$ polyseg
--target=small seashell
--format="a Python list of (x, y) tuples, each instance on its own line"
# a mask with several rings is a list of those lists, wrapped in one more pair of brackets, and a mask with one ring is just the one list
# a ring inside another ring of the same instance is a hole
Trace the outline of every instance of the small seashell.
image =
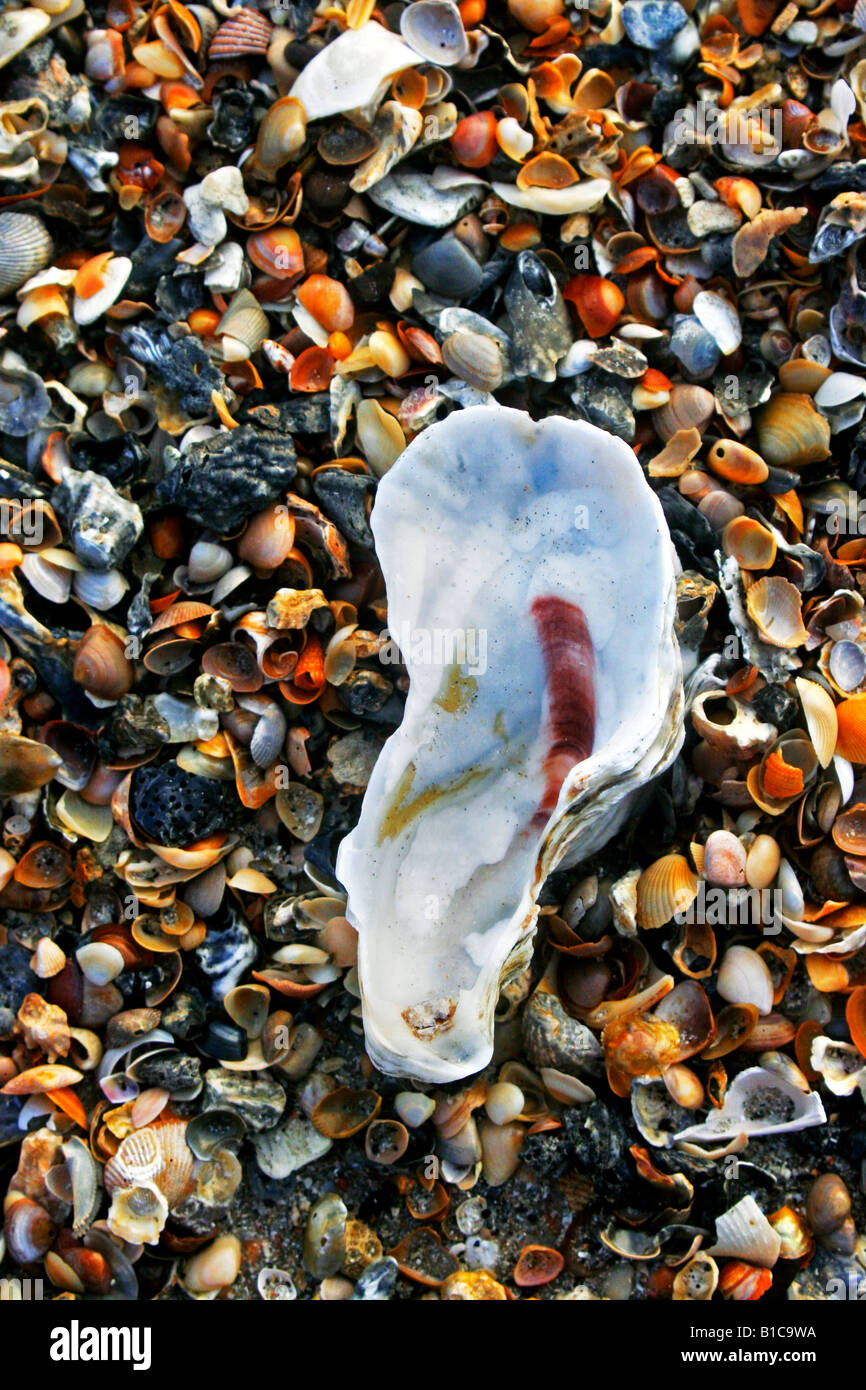
[(701, 386), (676, 383), (671, 389), (669, 402), (653, 412), (654, 424), (660, 439), (666, 441), (672, 438), (678, 430), (697, 429), (702, 436), (715, 411), (715, 399), (711, 393)]
[(841, 702), (836, 708), (838, 735), (835, 752), (852, 763), (866, 763), (866, 694), (853, 696)]
[(781, 1248), (781, 1238), (769, 1223), (752, 1196), (748, 1194), (734, 1206), (716, 1218), (716, 1243), (706, 1252), (714, 1256), (730, 1256), (747, 1261), (762, 1268), (772, 1268), (778, 1259)]
[(745, 869), (746, 881), (750, 887), (760, 889), (768, 888), (775, 880), (779, 870), (781, 855), (778, 843), (772, 836), (764, 834), (756, 837), (747, 853)]
[(237, 1237), (231, 1234), (224, 1234), (189, 1259), (184, 1268), (182, 1279), (183, 1286), (195, 1296), (212, 1296), (233, 1283), (240, 1271), (243, 1255), (241, 1244)]
[(832, 699), (825, 689), (815, 681), (797, 677), (794, 683), (802, 705), (808, 731), (821, 766), (828, 767), (836, 750), (838, 735), (838, 722), (836, 708)]
[(729, 888), (743, 886), (746, 882), (745, 870), (747, 857), (745, 849), (735, 835), (725, 829), (711, 832), (704, 846), (703, 873), (709, 883)]
[(524, 1095), (518, 1086), (508, 1082), (501, 1082), (489, 1087), (485, 1103), (486, 1113), (494, 1125), (505, 1125), (518, 1118), (524, 1107)]
[(644, 929), (656, 929), (666, 924), (676, 913), (685, 912), (696, 898), (698, 891), (698, 879), (682, 854), (669, 854), (657, 860), (641, 873), (637, 886), (637, 922)]
[(266, 16), (257, 11), (242, 7), (232, 10), (229, 16), (217, 29), (208, 48), (208, 58), (212, 60), (227, 59), (249, 54), (254, 55), (266, 55), (273, 31), (273, 26)]
[(4, 11), (0, 22), (0, 67), (4, 66), (21, 53), (38, 37), (48, 29), (51, 23), (51, 16), (40, 8), (30, 7)]
[(721, 997), (734, 1004), (753, 1004), (761, 1015), (768, 1015), (773, 1009), (774, 986), (771, 974), (763, 956), (749, 947), (741, 946), (730, 946), (722, 958), (716, 987)]
[[(449, 370), (480, 391), (492, 392), (501, 384), (503, 377), (502, 359), (499, 347), (493, 339), (479, 333), (464, 331), (449, 335), (442, 342), (442, 358)], [(419, 0), (420, 4), (427, 0)]]
[(398, 1093), (394, 1100), (394, 1108), (400, 1119), (411, 1129), (418, 1128), (431, 1118), (435, 1109), (435, 1101), (430, 1097), (420, 1092), (408, 1091)]
[(672, 1301), (707, 1301), (712, 1298), (718, 1285), (719, 1271), (715, 1260), (707, 1253), (700, 1251), (678, 1270), (673, 1282)]
[(563, 290), (563, 297), (574, 305), (583, 326), (590, 338), (595, 339), (606, 335), (611, 332), (625, 306), (625, 298), (616, 284), (602, 277), (590, 275), (581, 275), (567, 282)]
[(772, 532), (752, 518), (744, 516), (735, 516), (724, 528), (722, 535), (722, 543), (726, 553), (734, 557), (741, 568), (748, 570), (759, 570), (772, 568), (776, 557), (776, 542)]
[(789, 581), (777, 576), (763, 578), (750, 586), (746, 595), (746, 605), (748, 613), (758, 630), (763, 640), (773, 646), (789, 649), (794, 649), (806, 641), (808, 636), (802, 621), (802, 599), (800, 593)]
[(811, 396), (799, 393), (777, 393), (759, 410), (755, 422), (756, 435), (761, 456), (773, 467), (798, 469), (811, 463), (825, 460), (830, 454), (830, 423), (815, 408)]
[(381, 88), (396, 74), (423, 62), (422, 57), (382, 25), (371, 20), (358, 28), (345, 31), (319, 51), (306, 65), (288, 93), (303, 105), (308, 122), (369, 106)]
[(824, 1173), (811, 1185), (806, 1203), (806, 1215), (810, 1226), (815, 1235), (824, 1237), (839, 1229), (850, 1213), (852, 1205), (850, 1193), (841, 1177), (834, 1173)]
[(122, 954), (116, 948), (105, 942), (95, 942), (80, 947), (76, 952), (76, 960), (85, 978), (93, 984), (99, 986), (107, 984), (119, 976), (125, 968), (126, 963)]
[(280, 98), (272, 105), (260, 124), (257, 134), (255, 157), (256, 166), (271, 176), (297, 156), (306, 141), (307, 121), (303, 106), (295, 97), (285, 96)]
[[(0, 296), (20, 288), (50, 262), (54, 254), (54, 242), (39, 218), (29, 213), (6, 211), (0, 213)], [(7, 12), (6, 19), (11, 18)]]
[(88, 629), (78, 645), (73, 665), (73, 677), (85, 690), (103, 700), (116, 701), (129, 692), (132, 686), (134, 675), (134, 665), (125, 654), (124, 642), (110, 629), (100, 623)]
[(49, 937), (43, 937), (38, 941), (30, 963), (30, 967), (36, 975), (43, 979), (53, 978), (63, 970), (67, 962), (66, 955), (58, 945)]
[(76, 595), (82, 602), (98, 611), (109, 611), (121, 601), (129, 586), (123, 574), (117, 568), (104, 571), (81, 570), (73, 573), (72, 586)]
[(416, 0), (404, 8), (400, 15), (400, 31), (403, 38), (423, 60), (445, 67), (456, 65), (467, 55), (468, 43), (458, 6), (446, 0)]
[(119, 1188), (114, 1192), (107, 1218), (108, 1227), (112, 1234), (132, 1245), (157, 1244), (168, 1218), (169, 1210), (165, 1197), (156, 1187), (148, 1183), (142, 1183), (137, 1185)]

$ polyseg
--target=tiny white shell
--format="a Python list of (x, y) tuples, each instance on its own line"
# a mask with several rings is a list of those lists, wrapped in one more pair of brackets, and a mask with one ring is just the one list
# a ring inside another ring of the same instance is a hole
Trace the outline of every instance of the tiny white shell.
[(781, 1238), (771, 1225), (751, 1195), (747, 1195), (734, 1206), (716, 1218), (716, 1244), (707, 1250), (710, 1255), (730, 1256), (764, 1268), (772, 1268), (778, 1259), (781, 1247)]
[(769, 969), (764, 960), (757, 952), (748, 947), (736, 945), (728, 948), (722, 960), (717, 981), (717, 992), (730, 1003), (754, 1004), (762, 1015), (770, 1013), (773, 1007), (773, 981)]

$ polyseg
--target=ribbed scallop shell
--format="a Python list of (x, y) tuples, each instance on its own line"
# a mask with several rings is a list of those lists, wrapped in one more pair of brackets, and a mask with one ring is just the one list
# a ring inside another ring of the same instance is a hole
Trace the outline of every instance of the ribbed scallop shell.
[(151, 1182), (163, 1193), (170, 1209), (175, 1208), (193, 1191), (198, 1162), (186, 1142), (186, 1120), (171, 1119), (136, 1131), (123, 1140), (116, 1154), (105, 1167), (105, 1188), (110, 1192), (120, 1188)]
[(16, 290), (51, 261), (54, 251), (52, 238), (39, 218), (30, 213), (8, 212), (0, 213), (0, 295)]
[(106, 1165), (104, 1179), (106, 1190), (110, 1193), (116, 1190), (152, 1181), (159, 1172), (162, 1165), (162, 1157), (154, 1131), (148, 1127), (129, 1134), (121, 1143), (117, 1152)]
[(266, 17), (257, 12), (245, 8), (238, 11), (218, 28), (208, 50), (209, 59), (228, 58), (245, 54), (266, 54), (269, 45), (273, 27)]
[(640, 876), (637, 886), (637, 921), (644, 929), (654, 929), (662, 926), (678, 912), (685, 912), (697, 896), (698, 881), (684, 856), (677, 854), (671, 854), (662, 857), (647, 867)]

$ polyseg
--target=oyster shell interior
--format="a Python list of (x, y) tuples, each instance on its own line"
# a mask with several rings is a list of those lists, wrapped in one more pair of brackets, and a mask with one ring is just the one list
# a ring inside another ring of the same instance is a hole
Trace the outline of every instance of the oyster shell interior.
[(541, 886), (552, 868), (582, 859), (606, 843), (627, 813), (629, 795), (670, 763), (682, 742), (681, 667), (674, 630), (676, 560), (662, 511), (627, 445), (589, 424), (552, 416), (537, 425), (523, 413), (494, 405), (465, 408), (422, 432), (380, 483), (371, 521), (389, 597), (389, 628), (409, 671), (410, 687), (402, 724), (384, 746), (367, 789), (358, 826), (341, 844), (336, 871), (349, 896), (348, 916), (360, 934), (359, 968), (368, 1051), (383, 1071), (433, 1081), (457, 1079), (484, 1067), (492, 1053), (494, 1010), (502, 981), (528, 960)]

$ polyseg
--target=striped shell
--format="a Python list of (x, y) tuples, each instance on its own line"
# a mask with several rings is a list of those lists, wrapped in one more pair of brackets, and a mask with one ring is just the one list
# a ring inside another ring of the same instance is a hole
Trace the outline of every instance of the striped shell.
[(273, 26), (267, 18), (256, 11), (243, 8), (237, 11), (219, 27), (208, 49), (208, 58), (213, 59), (229, 58), (245, 54), (266, 54), (270, 42)]
[(16, 290), (50, 262), (54, 253), (54, 246), (51, 236), (39, 218), (30, 213), (0, 212), (0, 296)]
[(111, 1191), (151, 1182), (162, 1192), (171, 1210), (193, 1191), (198, 1164), (186, 1141), (186, 1120), (170, 1119), (136, 1131), (122, 1141), (117, 1152), (106, 1165), (104, 1178), (106, 1190)]

